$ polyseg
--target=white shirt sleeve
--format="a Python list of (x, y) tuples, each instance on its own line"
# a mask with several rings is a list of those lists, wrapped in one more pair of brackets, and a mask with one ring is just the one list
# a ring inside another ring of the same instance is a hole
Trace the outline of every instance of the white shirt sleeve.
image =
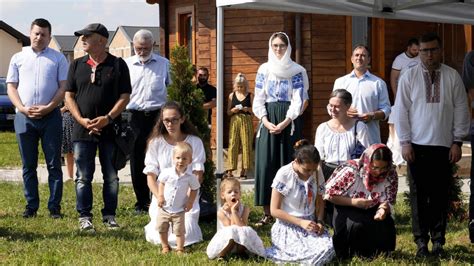
[(202, 140), (198, 137), (193, 135), (189, 135), (188, 137), (188, 141), (187, 142), (192, 146), (193, 152), (192, 170), (195, 171), (204, 171), (204, 164), (206, 160), (206, 156), (204, 146)]
[(401, 145), (408, 142), (411, 142), (411, 127), (409, 119), (409, 111), (411, 107), (412, 103), (410, 92), (411, 92), (411, 88), (410, 79), (412, 76), (413, 70), (404, 74), (399, 80), (396, 99), (395, 104), (397, 112), (394, 121), (395, 128)]
[(266, 69), (263, 64), (259, 69), (256, 76), (255, 82), (254, 97), (252, 105), (252, 110), (256, 117), (260, 120), (265, 116), (267, 115), (267, 111), (265, 107), (266, 98), (265, 85), (267, 76), (266, 73)]
[(292, 95), (289, 108), (285, 117), (294, 120), (300, 115), (302, 109), (303, 103), (303, 99), (304, 91), (308, 89), (309, 85), (308, 84), (308, 79), (306, 71), (302, 72), (297, 74), (293, 77), (292, 77), (290, 81), (294, 86), (295, 82), (292, 80), (297, 77), (296, 76), (301, 74), (303, 83), (303, 88), (293, 88), (292, 91)]
[(321, 160), (326, 160), (326, 153), (324, 147), (324, 140), (323, 131), (325, 130), (322, 128), (327, 126), (326, 122), (323, 123), (321, 123), (317, 128), (315, 136), (315, 143), (314, 145), (318, 151), (320, 156)]
[(143, 173), (147, 175), (151, 173), (152, 174), (156, 174), (154, 175), (159, 176), (160, 172), (160, 167), (159, 163), (158, 158), (160, 154), (159, 147), (159, 143), (158, 138), (154, 138), (156, 139), (151, 140), (148, 146), (145, 156), (145, 162), (144, 160), (145, 167), (143, 171)]
[(453, 97), (454, 101), (454, 115), (453, 138), (454, 141), (462, 141), (464, 137), (469, 134), (470, 126), (470, 116), (468, 106), (468, 100), (464, 85), (460, 76), (457, 72), (455, 72), (453, 93), (454, 93)]

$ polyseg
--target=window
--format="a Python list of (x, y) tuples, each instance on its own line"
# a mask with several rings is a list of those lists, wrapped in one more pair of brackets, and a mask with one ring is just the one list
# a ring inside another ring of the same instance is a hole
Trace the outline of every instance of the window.
[(194, 22), (194, 9), (191, 5), (191, 7), (184, 7), (176, 9), (176, 17), (177, 41), (179, 45), (187, 46), (189, 59), (193, 63), (195, 63), (195, 52)]

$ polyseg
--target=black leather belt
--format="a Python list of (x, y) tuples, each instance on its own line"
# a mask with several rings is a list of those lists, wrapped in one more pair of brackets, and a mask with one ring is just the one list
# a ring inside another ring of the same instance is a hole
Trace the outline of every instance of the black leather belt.
[(134, 114), (146, 116), (153, 116), (157, 115), (160, 111), (160, 109), (156, 109), (156, 110), (149, 111), (135, 110), (130, 110), (131, 113)]

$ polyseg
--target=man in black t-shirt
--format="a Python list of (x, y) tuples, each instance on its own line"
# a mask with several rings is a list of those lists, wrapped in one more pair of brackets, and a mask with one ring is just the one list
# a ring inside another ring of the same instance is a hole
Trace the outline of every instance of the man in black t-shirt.
[(208, 119), (209, 129), (211, 126), (212, 110), (216, 105), (216, 94), (217, 92), (216, 88), (208, 83), (209, 73), (208, 69), (204, 67), (200, 67), (197, 72), (197, 78), (198, 82), (197, 87), (198, 88), (202, 90), (204, 94), (204, 101), (203, 108), (208, 111)]
[(76, 207), (79, 214), (80, 231), (95, 231), (92, 222), (92, 183), (95, 167), (95, 160), (97, 148), (104, 181), (103, 188), (103, 195), (104, 207), (101, 211), (104, 225), (109, 229), (115, 229), (119, 227), (115, 219), (118, 197), (118, 172), (113, 163), (113, 155), (116, 148), (112, 123), (121, 121), (121, 114), (129, 101), (131, 90), (131, 85), (128, 67), (124, 61), (106, 52), (106, 47), (108, 35), (108, 31), (102, 24), (94, 23), (73, 34), (80, 37), (84, 51), (89, 54), (75, 60), (71, 63), (68, 75), (68, 82), (66, 92), (66, 103), (75, 120), (73, 128), (72, 139), (74, 143), (74, 155), (77, 168), (76, 191)]

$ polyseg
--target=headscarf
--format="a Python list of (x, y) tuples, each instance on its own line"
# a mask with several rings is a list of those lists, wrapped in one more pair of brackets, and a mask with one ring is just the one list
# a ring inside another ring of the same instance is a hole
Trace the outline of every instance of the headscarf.
[[(294, 62), (291, 58), (291, 54), (292, 50), (289, 38), (286, 33), (282, 32), (273, 33), (269, 40), (268, 63), (268, 71), (278, 77), (283, 78), (290, 78), (299, 73), (306, 70), (300, 65)], [(273, 37), (277, 34), (281, 34), (285, 35), (288, 41), (288, 45), (286, 51), (284, 55), (280, 60), (274, 53), (272, 47), (272, 43)]]
[(466, 90), (474, 88), (474, 51), (470, 51), (465, 57), (464, 59), (462, 77)]
[(377, 177), (370, 175), (370, 165), (372, 161), (372, 156), (376, 150), (384, 147), (388, 149), (386, 145), (378, 143), (380, 144), (373, 144), (366, 149), (361, 156), (358, 163), (359, 175), (363, 178), (363, 182), (368, 191), (372, 191), (373, 187), (377, 184), (384, 181), (386, 177), (390, 176), (394, 174), (395, 168), (393, 165), (392, 160), (389, 161), (387, 166), (388, 170), (384, 173), (382, 173)]

